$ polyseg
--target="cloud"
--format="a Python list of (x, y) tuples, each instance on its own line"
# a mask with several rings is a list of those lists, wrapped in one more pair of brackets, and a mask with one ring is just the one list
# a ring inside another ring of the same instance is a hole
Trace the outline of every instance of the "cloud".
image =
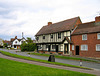
[[(20, 37), (21, 37), (21, 33), (24, 32), (24, 36), (33, 38), (35, 34), (39, 31), (40, 28), (47, 24), (48, 21), (52, 21), (54, 23), (67, 19), (79, 16), (81, 17), (82, 22), (86, 22), (94, 20), (95, 16), (96, 16), (99, 14), (96, 12), (100, 11), (99, 6), (100, 8), (100, 1), (98, 0), (69, 0), (71, 1), (67, 0), (0, 0), (0, 36), (3, 37), (4, 37), (4, 39), (8, 39), (10, 36), (13, 37), (16, 35)], [(6, 38), (5, 37), (6, 35)]]

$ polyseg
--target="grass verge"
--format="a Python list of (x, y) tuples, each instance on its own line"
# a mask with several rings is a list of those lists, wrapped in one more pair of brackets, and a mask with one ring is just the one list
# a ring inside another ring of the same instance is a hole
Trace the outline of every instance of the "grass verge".
[[(81, 58), (71, 57), (67, 56), (63, 56), (55, 55), (55, 58), (66, 59), (74, 60), (78, 60), (82, 59), (82, 61), (86, 61), (100, 63), (98, 61), (90, 60)], [(49, 57), (50, 55), (49, 54), (39, 53), (27, 53), (29, 54), (41, 56), (44, 56)]]
[(67, 64), (56, 62), (50, 62), (46, 60), (37, 59), (29, 57), (19, 55), (10, 53), (9, 52), (1, 51), (0, 52), (5, 55), (14, 57), (23, 59), (35, 61), (46, 63), (58, 65), (70, 67), (78, 68), (91, 70), (91, 68), (89, 68), (78, 66)]
[(95, 76), (95, 75), (83, 73), (71, 71), (60, 69), (46, 67), (37, 65), (31, 64), (20, 62), (15, 61), (6, 59), (0, 58), (0, 76)]

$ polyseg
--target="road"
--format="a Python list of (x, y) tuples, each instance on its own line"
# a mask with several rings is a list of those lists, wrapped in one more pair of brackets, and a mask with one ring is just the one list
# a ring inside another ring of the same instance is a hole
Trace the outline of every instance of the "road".
[[(27, 52), (16, 52), (18, 53), (14, 52), (17, 50), (10, 50), (4, 49), (0, 49), (1, 50), (6, 51), (11, 53), (20, 55), (25, 56), (29, 56), (33, 58), (45, 60), (48, 60), (48, 57), (41, 56), (31, 55), (27, 54)], [(100, 70), (100, 63), (89, 62), (83, 61), (82, 62), (82, 66), (85, 67), (92, 68), (98, 70)], [(58, 62), (68, 64), (79, 66), (80, 66), (80, 62), (79, 61), (71, 60), (63, 59), (55, 58), (55, 61)], [(17, 51), (19, 51), (18, 49)]]

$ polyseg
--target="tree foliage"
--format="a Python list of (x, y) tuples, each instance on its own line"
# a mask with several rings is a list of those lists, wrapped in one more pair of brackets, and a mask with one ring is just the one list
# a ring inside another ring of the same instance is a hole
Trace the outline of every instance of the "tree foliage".
[(36, 48), (36, 43), (32, 43), (34, 42), (31, 40), (32, 39), (28, 37), (27, 39), (27, 43), (25, 42), (24, 41), (21, 45), (21, 51), (34, 51)]

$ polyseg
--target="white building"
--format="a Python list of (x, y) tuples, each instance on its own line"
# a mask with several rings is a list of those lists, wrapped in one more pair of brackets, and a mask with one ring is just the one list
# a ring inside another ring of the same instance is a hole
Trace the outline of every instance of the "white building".
[(18, 39), (16, 35), (15, 38), (11, 38), (12, 48), (16, 49), (20, 49), (20, 45), (25, 41), (26, 41), (24, 37), (22, 39)]
[(3, 46), (3, 39), (0, 38), (0, 46)]

